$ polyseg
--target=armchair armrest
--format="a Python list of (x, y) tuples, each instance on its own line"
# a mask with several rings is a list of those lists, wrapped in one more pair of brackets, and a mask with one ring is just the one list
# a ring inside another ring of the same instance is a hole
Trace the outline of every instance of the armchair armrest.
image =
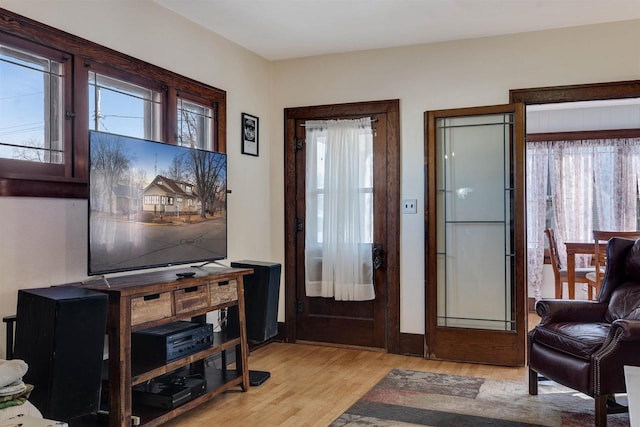
[(620, 339), (624, 341), (640, 341), (640, 320), (624, 319), (617, 319), (611, 325), (610, 337), (621, 333)]
[(606, 304), (597, 301), (583, 300), (542, 299), (538, 301), (536, 305), (536, 312), (541, 318), (540, 324), (560, 322), (596, 322), (603, 321), (607, 306)]

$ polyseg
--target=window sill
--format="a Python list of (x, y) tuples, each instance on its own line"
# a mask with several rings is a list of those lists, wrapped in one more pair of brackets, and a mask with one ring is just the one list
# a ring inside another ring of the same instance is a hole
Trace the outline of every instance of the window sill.
[(45, 176), (17, 177), (13, 174), (0, 174), (0, 196), (39, 197), (70, 198), (88, 199), (88, 188), (87, 181), (83, 179)]

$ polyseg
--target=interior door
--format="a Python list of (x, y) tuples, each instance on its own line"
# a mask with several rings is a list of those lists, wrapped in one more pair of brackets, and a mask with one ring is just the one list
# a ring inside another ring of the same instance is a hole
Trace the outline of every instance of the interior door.
[[(285, 277), (287, 290), (287, 336), (290, 341), (303, 340), (382, 348), (397, 352), (399, 337), (399, 299), (397, 245), (396, 235), (399, 231), (399, 192), (397, 175), (400, 169), (394, 166), (399, 160), (397, 145), (398, 101), (390, 101), (383, 104), (371, 103), (344, 104), (331, 107), (305, 107), (285, 110), (288, 137), (296, 152), (286, 156), (293, 175), (285, 180), (291, 183), (287, 192), (287, 224), (295, 229), (293, 237), (287, 232)], [(307, 297), (305, 291), (305, 233), (314, 231), (307, 228), (304, 220), (307, 210), (311, 208), (305, 199), (306, 167), (305, 121), (353, 118), (370, 117), (374, 120), (373, 153), (373, 174), (370, 188), (362, 188), (371, 196), (373, 230), (371, 239), (363, 244), (371, 247), (372, 257), (374, 245), (378, 248), (380, 266), (373, 271), (375, 294), (375, 299), (370, 301), (337, 301), (333, 298)]]
[(524, 119), (523, 104), (506, 105), (426, 112), (426, 205), (425, 214), (427, 226), (426, 276), (427, 283), (426, 358), (516, 366), (525, 364), (527, 319), (526, 290)]

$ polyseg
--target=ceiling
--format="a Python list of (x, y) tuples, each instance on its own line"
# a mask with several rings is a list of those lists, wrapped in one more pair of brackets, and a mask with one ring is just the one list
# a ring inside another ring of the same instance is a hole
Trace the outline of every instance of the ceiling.
[(640, 0), (331, 0), (153, 0), (161, 5), (269, 60), (277, 60), (336, 53), (457, 40), (557, 28), (635, 19), (640, 18)]

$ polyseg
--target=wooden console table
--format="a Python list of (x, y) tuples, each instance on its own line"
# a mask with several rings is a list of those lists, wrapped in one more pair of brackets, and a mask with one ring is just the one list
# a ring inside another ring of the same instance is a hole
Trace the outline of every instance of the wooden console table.
[[(99, 279), (80, 286), (108, 294), (109, 298), (107, 326), (109, 349), (109, 415), (109, 427), (131, 427), (132, 421), (147, 426), (159, 425), (195, 407), (234, 386), (240, 386), (244, 392), (249, 388), (249, 379), (247, 361), (248, 352), (245, 323), (243, 275), (253, 274), (253, 269), (229, 268), (195, 269), (196, 275), (192, 277), (178, 278), (175, 270), (146, 273), (109, 278), (107, 283)], [(143, 372), (134, 372), (131, 361), (132, 333), (184, 319), (204, 324), (207, 312), (238, 305), (239, 335), (230, 337), (215, 331), (212, 346), (205, 349)], [(141, 406), (136, 408), (132, 404), (132, 387), (184, 367), (194, 368), (205, 376), (208, 388), (204, 394), (175, 408), (167, 410)], [(227, 371), (225, 350), (236, 348), (236, 369)], [(204, 359), (218, 353), (222, 354), (222, 369), (205, 366)]]

